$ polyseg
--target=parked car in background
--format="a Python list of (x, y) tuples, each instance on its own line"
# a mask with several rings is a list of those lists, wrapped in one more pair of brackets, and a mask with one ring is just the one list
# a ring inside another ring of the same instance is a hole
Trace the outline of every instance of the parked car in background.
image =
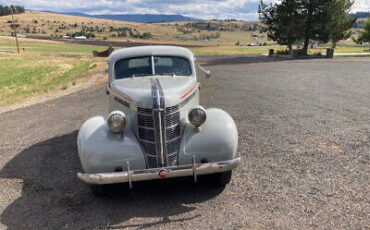
[(87, 40), (86, 36), (77, 36), (73, 38), (76, 40)]

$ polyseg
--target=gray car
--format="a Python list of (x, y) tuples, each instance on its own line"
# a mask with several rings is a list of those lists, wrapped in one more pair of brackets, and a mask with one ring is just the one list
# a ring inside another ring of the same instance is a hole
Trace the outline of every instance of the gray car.
[(199, 89), (200, 85), (197, 80), (194, 54), (189, 50), (184, 48), (171, 46), (144, 46), (124, 49), (113, 52), (109, 57), (109, 82), (107, 89), (110, 113), (107, 117), (99, 116), (92, 117), (83, 124), (79, 132), (77, 141), (79, 155), (84, 172), (77, 175), (80, 179), (92, 185), (99, 185), (121, 183), (128, 183), (131, 188), (134, 181), (139, 181), (188, 176), (192, 176), (197, 182), (197, 176), (207, 174), (216, 184), (225, 185), (230, 181), (231, 173), (241, 162), (241, 158), (235, 158), (238, 144), (238, 133), (235, 123), (228, 113), (220, 109), (212, 108), (206, 109), (199, 105)]

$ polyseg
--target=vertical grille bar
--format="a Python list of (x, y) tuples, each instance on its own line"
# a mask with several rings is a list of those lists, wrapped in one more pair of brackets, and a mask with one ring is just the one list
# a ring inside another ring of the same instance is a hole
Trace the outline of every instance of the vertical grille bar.
[(173, 166), (178, 164), (178, 151), (180, 144), (181, 131), (180, 122), (179, 106), (177, 105), (165, 108), (165, 102), (161, 85), (159, 79), (154, 79), (152, 82), (153, 109), (143, 108), (137, 108), (138, 113), (137, 117), (138, 125), (138, 134), (147, 162), (148, 168), (153, 168), (169, 166)]

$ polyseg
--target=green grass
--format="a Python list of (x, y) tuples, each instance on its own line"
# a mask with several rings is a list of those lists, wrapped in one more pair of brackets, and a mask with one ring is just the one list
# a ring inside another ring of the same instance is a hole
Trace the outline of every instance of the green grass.
[[(198, 47), (190, 48), (196, 56), (203, 56), (224, 55), (244, 55), (263, 54), (267, 55), (269, 49), (275, 49), (275, 53), (278, 50), (284, 50), (287, 48), (284, 46), (280, 46), (277, 45), (273, 46), (247, 46), (243, 47), (237, 46), (222, 46), (202, 47)], [(367, 47), (355, 46), (340, 46), (335, 49), (335, 53), (370, 53), (370, 52), (366, 51)], [(309, 49), (309, 54), (318, 53), (326, 54), (326, 48), (319, 47), (321, 48)]]
[[(340, 45), (342, 46), (337, 46), (336, 50), (335, 48), (335, 53), (367, 53), (366, 49), (368, 48), (366, 46), (350, 45)], [(326, 48), (320, 47), (318, 48), (314, 49), (310, 49), (315, 51), (313, 52), (320, 52), (324, 53), (326, 52)], [(330, 46), (326, 47), (329, 48)]]
[[(57, 42), (43, 41), (27, 39), (20, 39), (20, 49), (22, 53), (61, 53), (84, 54), (91, 54), (92, 56), (92, 51), (95, 50), (101, 51), (106, 50), (106, 47), (98, 46), (85, 45), (73, 44), (69, 44), (61, 42)], [(14, 38), (0, 37), (0, 50), (11, 51), (17, 51)]]
[(47, 93), (54, 90), (58, 90), (72, 86), (78, 76), (88, 71), (91, 67), (93, 61), (82, 58), (75, 58), (55, 57), (51, 58), (46, 56), (33, 55), (0, 54), (0, 106), (2, 106), (26, 100), (32, 97)]
[(203, 56), (224, 55), (232, 55), (263, 54), (268, 54), (268, 50), (272, 48), (273, 49), (278, 50), (285, 49), (285, 47), (279, 46), (243, 46), (245, 47), (239, 46), (216, 46), (212, 47), (198, 47), (190, 48), (195, 55), (198, 56)]

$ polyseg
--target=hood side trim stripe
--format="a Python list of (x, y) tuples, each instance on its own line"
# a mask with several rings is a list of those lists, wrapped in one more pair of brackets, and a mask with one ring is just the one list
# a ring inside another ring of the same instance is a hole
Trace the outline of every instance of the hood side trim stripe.
[(196, 83), (188, 92), (181, 97), (181, 99), (183, 99), (191, 93), (198, 85), (198, 83)]
[(129, 97), (121, 93), (109, 86), (110, 87), (108, 88), (116, 94), (122, 97), (126, 100), (127, 100), (132, 103), (134, 102), (133, 99), (132, 99)]

